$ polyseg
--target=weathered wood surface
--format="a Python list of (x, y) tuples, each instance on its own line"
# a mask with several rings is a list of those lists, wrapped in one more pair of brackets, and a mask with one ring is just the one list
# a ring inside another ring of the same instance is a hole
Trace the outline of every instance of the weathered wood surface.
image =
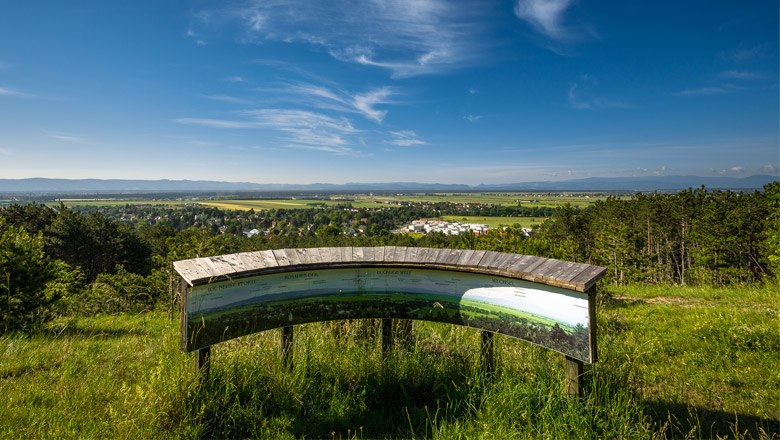
[(387, 246), (389, 247), (349, 247), (327, 248), (282, 249), (196, 258), (174, 262), (174, 268), (191, 287), (212, 282), (264, 274), (304, 270), (364, 267), (405, 267), (409, 268), (453, 270), (496, 275), (535, 282), (587, 293), (597, 281), (604, 276), (606, 269), (598, 266), (525, 255), (488, 251)]

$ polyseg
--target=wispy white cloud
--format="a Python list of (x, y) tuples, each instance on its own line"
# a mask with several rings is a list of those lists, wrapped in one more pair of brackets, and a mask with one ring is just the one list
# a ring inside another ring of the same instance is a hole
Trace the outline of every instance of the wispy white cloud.
[(222, 144), (217, 142), (207, 141), (187, 136), (169, 135), (164, 138), (176, 140), (177, 142), (199, 147), (215, 147), (222, 146)]
[(255, 104), (253, 101), (241, 98), (223, 94), (216, 95), (203, 95), (204, 98), (227, 103), (241, 105), (251, 105)]
[(315, 150), (344, 155), (349, 154), (357, 154), (353, 147), (355, 143), (354, 137), (361, 132), (345, 118), (338, 118), (315, 112), (289, 109), (259, 109), (240, 112), (241, 119), (227, 120), (223, 119), (179, 118), (175, 122), (187, 125), (194, 125), (224, 129), (270, 129), (280, 133), (280, 142), (288, 148)]
[(563, 25), (563, 18), (568, 8), (572, 5), (572, 0), (517, 0), (514, 10), (516, 16), (532, 25), (537, 31), (544, 34), (549, 37), (557, 40), (569, 38), (570, 34), (569, 30)]
[(388, 141), (388, 143), (399, 146), (404, 147), (409, 147), (419, 145), (424, 145), (428, 143), (422, 140), (421, 140), (415, 132), (411, 130), (402, 130), (400, 131), (392, 131), (388, 132), (395, 138), (392, 140)]
[(0, 62), (0, 70), (7, 70), (11, 68), (12, 66), (12, 64)]
[(207, 45), (207, 41), (204, 39), (199, 37), (197, 33), (193, 30), (189, 29), (185, 32), (184, 36), (189, 39), (193, 41), (196, 45), (203, 46)]
[(377, 122), (382, 122), (388, 112), (385, 110), (380, 110), (376, 109), (376, 106), (382, 104), (386, 104), (390, 101), (387, 100), (392, 94), (391, 88), (386, 87), (372, 90), (364, 94), (358, 94), (353, 97), (353, 106), (364, 116)]
[(468, 114), (464, 116), (464, 119), (468, 120), (469, 122), (474, 123), (483, 118), (483, 116), (481, 115), (476, 115)]
[(723, 59), (739, 63), (750, 60), (764, 57), (767, 55), (769, 47), (766, 43), (761, 45), (746, 47), (740, 44), (736, 49), (725, 51), (721, 51), (718, 55)]
[(236, 76), (230, 76), (223, 79), (227, 82), (232, 83), (244, 83), (248, 82), (244, 77), (235, 75)]
[(77, 143), (82, 144), (88, 141), (82, 137), (69, 134), (49, 134), (48, 136), (53, 139), (71, 143)]
[(0, 156), (13, 156), (13, 154), (12, 150), (2, 147), (0, 147)]
[(336, 59), (387, 69), (397, 78), (448, 71), (469, 64), (481, 56), (480, 40), (477, 36), (482, 27), (479, 21), (482, 15), (478, 5), (453, 3), (442, 0), (389, 0), (367, 1), (338, 0), (329, 2), (250, 0), (239, 5), (212, 11), (204, 11), (194, 14), (196, 20), (206, 25), (239, 23), (241, 38), (246, 41), (260, 43), (270, 40), (313, 45), (323, 48)]
[(718, 95), (732, 92), (736, 90), (736, 88), (732, 86), (708, 86), (704, 87), (685, 89), (673, 94), (676, 96), (703, 96)]
[(396, 93), (391, 87), (379, 87), (363, 93), (351, 93), (346, 91), (308, 83), (295, 83), (282, 90), (294, 96), (298, 102), (314, 107), (338, 111), (344, 113), (357, 113), (368, 119), (378, 123), (383, 121), (389, 111), (376, 108), (379, 106), (393, 103), (391, 97)]
[(240, 129), (257, 128), (257, 125), (249, 121), (200, 118), (179, 118), (174, 120), (176, 122), (180, 124), (202, 126), (214, 128), (233, 129)]
[(673, 167), (665, 166), (667, 165), (663, 165), (653, 169), (641, 167), (634, 168), (637, 174), (641, 175), (665, 176), (677, 171), (677, 169)]
[(778, 165), (768, 164), (760, 168), (760, 172), (767, 174), (776, 174), (778, 171)]
[(597, 95), (596, 91), (598, 83), (587, 75), (583, 75), (580, 82), (571, 84), (568, 91), (568, 101), (570, 106), (575, 109), (580, 110), (611, 109), (624, 109), (631, 108), (631, 105), (619, 100), (611, 99), (607, 99)]
[(719, 169), (712, 170), (717, 174), (722, 175), (737, 175), (744, 174), (746, 170), (743, 166), (733, 166), (729, 168)]
[(729, 79), (742, 80), (758, 80), (767, 78), (768, 76), (760, 72), (745, 70), (728, 70), (720, 73), (721, 77)]
[(16, 97), (23, 98), (28, 98), (32, 97), (32, 95), (13, 89), (4, 87), (0, 87), (0, 96)]

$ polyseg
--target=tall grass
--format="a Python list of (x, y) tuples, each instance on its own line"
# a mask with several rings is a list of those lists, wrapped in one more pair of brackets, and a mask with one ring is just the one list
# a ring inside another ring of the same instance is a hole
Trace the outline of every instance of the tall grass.
[(18, 335), (0, 337), (0, 438), (458, 438), (687, 438), (716, 437), (778, 438), (779, 351), (777, 347), (777, 309), (772, 292), (757, 289), (745, 291), (632, 288), (608, 292), (599, 310), (600, 361), (588, 370), (585, 398), (570, 398), (565, 394), (562, 356), (511, 338), (496, 337), (497, 372), (488, 376), (481, 365), (479, 331), (434, 323), (415, 323), (415, 339), (383, 356), (376, 321), (307, 324), (296, 327), (292, 369), (286, 369), (280, 358), (280, 331), (270, 331), (219, 344), (213, 348), (211, 376), (201, 381), (193, 373), (192, 357), (178, 351), (178, 325), (161, 313), (60, 320), (47, 333), (30, 337)]

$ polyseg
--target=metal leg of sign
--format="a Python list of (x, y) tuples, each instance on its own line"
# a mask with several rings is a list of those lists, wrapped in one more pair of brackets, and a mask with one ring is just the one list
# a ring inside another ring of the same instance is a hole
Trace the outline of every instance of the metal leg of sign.
[(578, 397), (582, 396), (584, 379), (584, 366), (583, 362), (577, 359), (566, 356), (565, 369), (566, 381), (565, 386), (567, 395), (574, 397)]
[(212, 347), (209, 346), (196, 350), (195, 357), (195, 369), (200, 378), (200, 380), (204, 381), (208, 379), (210, 371), (210, 366), (211, 348)]
[(381, 330), (382, 352), (384, 354), (388, 353), (392, 348), (393, 344), (392, 323), (393, 319), (382, 319)]
[(292, 359), (293, 337), (293, 326), (286, 326), (282, 328), (281, 344), (282, 356), (282, 362), (285, 368), (289, 371), (291, 371), (293, 366)]
[(484, 373), (488, 376), (493, 376), (495, 369), (494, 338), (494, 334), (491, 332), (483, 330), (481, 334), (482, 343), (481, 348), (482, 364)]

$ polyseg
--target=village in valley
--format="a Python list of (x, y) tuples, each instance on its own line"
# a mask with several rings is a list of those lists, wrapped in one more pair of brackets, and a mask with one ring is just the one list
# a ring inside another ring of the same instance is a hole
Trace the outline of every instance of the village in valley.
[[(418, 233), (427, 234), (439, 232), (448, 235), (459, 235), (465, 233), (472, 233), (475, 235), (486, 235), (490, 229), (488, 224), (464, 223), (444, 220), (426, 219), (415, 220), (408, 224), (403, 226), (398, 232)], [(522, 232), (527, 236), (533, 235), (533, 230), (529, 228), (522, 228)]]

